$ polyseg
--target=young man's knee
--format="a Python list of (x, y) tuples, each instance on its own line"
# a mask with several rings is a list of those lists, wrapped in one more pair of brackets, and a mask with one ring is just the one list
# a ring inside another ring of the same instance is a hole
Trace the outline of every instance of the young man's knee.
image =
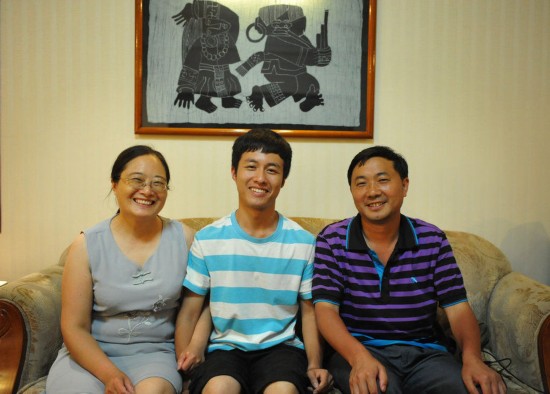
[(202, 394), (239, 394), (241, 391), (241, 387), (238, 381), (232, 377), (225, 375), (221, 375), (212, 378), (207, 382), (202, 391)]
[(264, 393), (265, 394), (298, 394), (299, 392), (295, 385), (289, 382), (283, 381), (278, 381), (280, 382), (275, 382), (270, 384), (265, 388)]

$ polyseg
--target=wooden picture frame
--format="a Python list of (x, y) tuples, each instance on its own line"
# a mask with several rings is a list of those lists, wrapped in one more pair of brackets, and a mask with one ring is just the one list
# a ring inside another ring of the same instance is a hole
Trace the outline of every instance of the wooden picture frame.
[(272, 4), (273, 0), (240, 1), (228, 0), (211, 1), (201, 0), (135, 0), (135, 134), (170, 134), (216, 136), (238, 135), (254, 127), (268, 127), (289, 137), (334, 138), (373, 138), (376, 11), (376, 0), (311, 0), (299, 6)]

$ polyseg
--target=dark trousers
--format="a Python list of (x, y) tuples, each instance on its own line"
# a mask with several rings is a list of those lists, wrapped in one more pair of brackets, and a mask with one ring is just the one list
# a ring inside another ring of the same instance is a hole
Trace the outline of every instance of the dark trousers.
[[(388, 377), (388, 384), (385, 394), (431, 393), (436, 394), (467, 394), (461, 375), (462, 365), (449, 353), (436, 350), (404, 345), (393, 345), (384, 348), (366, 347), (373, 356), (385, 366)], [(351, 367), (344, 358), (335, 352), (329, 360), (328, 367), (334, 378), (336, 386), (345, 394), (350, 394), (349, 379)]]

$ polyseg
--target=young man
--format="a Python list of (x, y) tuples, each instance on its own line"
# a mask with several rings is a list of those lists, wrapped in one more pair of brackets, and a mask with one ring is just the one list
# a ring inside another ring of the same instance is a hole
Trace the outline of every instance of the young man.
[[(335, 351), (327, 366), (334, 376), (336, 385), (345, 393), (362, 394), (385, 392), (390, 393), (478, 393), (478, 389), (485, 393), (506, 393), (506, 387), (498, 374), (483, 363), (481, 358), (479, 326), (468, 303), (462, 277), (445, 234), (434, 225), (401, 215), (401, 207), (409, 186), (408, 167), (404, 158), (387, 147), (376, 146), (364, 150), (355, 156), (348, 169), (348, 181), (353, 199), (358, 212), (357, 216), (327, 226), (317, 237), (313, 286), (315, 309), (320, 331)], [(436, 333), (436, 312), (438, 305), (443, 307), (449, 320), (452, 332), (462, 352), (462, 365), (448, 351)]]
[[(187, 348), (206, 296), (208, 295), (213, 327), (205, 362), (191, 371), (190, 393), (306, 393), (310, 384), (315, 393), (325, 391), (333, 382), (327, 370), (322, 368), (322, 352), (321, 339), (316, 325), (311, 290), (315, 241), (313, 236), (294, 222), (279, 214), (275, 208), (276, 199), (290, 171), (292, 152), (289, 143), (278, 134), (269, 129), (254, 129), (236, 139), (233, 146), (231, 173), (239, 194), (239, 205), (236, 211), (197, 232), (189, 256), (188, 270), (184, 283), (186, 290), (176, 329), (176, 351), (179, 356), (179, 368), (189, 370), (196, 352)], [(299, 311), (302, 319), (303, 343), (294, 331)]]

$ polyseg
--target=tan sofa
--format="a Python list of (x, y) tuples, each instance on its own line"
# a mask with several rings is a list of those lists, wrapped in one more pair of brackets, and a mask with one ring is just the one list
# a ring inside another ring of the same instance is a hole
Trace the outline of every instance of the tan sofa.
[[(506, 378), (509, 393), (523, 393), (550, 392), (550, 287), (511, 270), (510, 263), (499, 249), (487, 241), (473, 234), (448, 230), (447, 235), (456, 255), (458, 263), (462, 270), (472, 307), (482, 327), (485, 349), (501, 361), (507, 369), (501, 372)], [(59, 321), (60, 317), (60, 289), (65, 253), (63, 253), (58, 264), (46, 268), (0, 287), (0, 393), (39, 393), (44, 390), (46, 376), (61, 344)], [(292, 218), (315, 235), (332, 220), (317, 218)], [(191, 218), (181, 220), (197, 230), (211, 222), (214, 218)], [(498, 364), (492, 364), (495, 369), (503, 370)], [(521, 379), (526, 385), (513, 378), (511, 374)], [(442, 317), (442, 325), (447, 324)]]

